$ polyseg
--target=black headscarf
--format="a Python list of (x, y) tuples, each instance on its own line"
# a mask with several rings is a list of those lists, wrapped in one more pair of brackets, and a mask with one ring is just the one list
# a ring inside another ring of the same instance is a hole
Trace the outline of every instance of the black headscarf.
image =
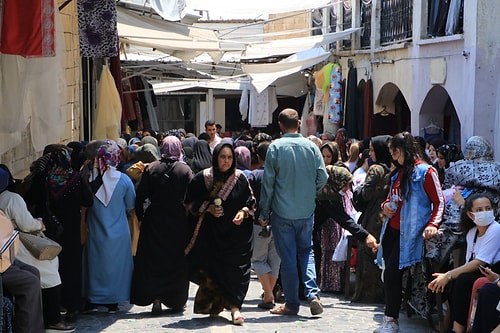
[(379, 136), (372, 137), (371, 141), (376, 158), (376, 164), (381, 164), (390, 169), (391, 165), (391, 157), (388, 145), (388, 140), (392, 137), (389, 135), (381, 135)]
[[(231, 175), (235, 172), (236, 166), (236, 159), (234, 149), (232, 144), (222, 142), (217, 145), (214, 149), (212, 160), (213, 171), (214, 177), (214, 181), (221, 181), (221, 180), (225, 182), (228, 178)], [(218, 161), (218, 157), (221, 151), (221, 150), (226, 147), (230, 149), (233, 156), (233, 160), (230, 168), (224, 173), (219, 170)]]
[(200, 140), (195, 143), (193, 150), (192, 170), (196, 173), (200, 171), (211, 166), (212, 166), (212, 156), (208, 142), (204, 140)]

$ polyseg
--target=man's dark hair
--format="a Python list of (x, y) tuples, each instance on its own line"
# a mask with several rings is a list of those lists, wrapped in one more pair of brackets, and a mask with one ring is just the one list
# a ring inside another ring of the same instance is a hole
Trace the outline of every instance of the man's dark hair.
[(207, 120), (205, 123), (205, 128), (209, 127), (207, 126), (211, 126), (215, 125), (215, 121), (213, 120)]
[(298, 128), (299, 120), (299, 116), (297, 111), (293, 109), (289, 108), (287, 108), (280, 112), (278, 119), (279, 123), (286, 129), (296, 129)]
[(265, 159), (267, 152), (269, 146), (271, 142), (265, 141), (259, 144), (257, 148), (257, 155), (262, 159), (260, 160), (265, 161)]

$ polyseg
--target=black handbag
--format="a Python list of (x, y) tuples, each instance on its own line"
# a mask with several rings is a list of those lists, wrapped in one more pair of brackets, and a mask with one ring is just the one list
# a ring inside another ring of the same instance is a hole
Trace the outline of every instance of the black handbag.
[(46, 196), (45, 209), (45, 215), (43, 219), (43, 222), (46, 228), (44, 234), (51, 239), (58, 240), (62, 235), (64, 231), (64, 228), (57, 216), (53, 213), (50, 207), (49, 196), (48, 192)]

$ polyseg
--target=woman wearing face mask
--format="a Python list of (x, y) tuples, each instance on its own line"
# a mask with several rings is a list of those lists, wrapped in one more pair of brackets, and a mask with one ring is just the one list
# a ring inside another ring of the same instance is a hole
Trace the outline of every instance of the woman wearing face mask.
[(420, 150), (412, 135), (407, 132), (402, 132), (389, 139), (389, 149), (393, 163), (395, 167), (391, 172), (391, 183), (387, 199), (381, 204), (382, 212), (386, 217), (381, 233), (381, 247), (377, 254), (377, 262), (380, 267), (386, 267), (383, 273), (385, 297), (385, 316), (383, 322), (373, 333), (380, 333), (399, 332), (398, 318), (401, 305), (403, 286), (403, 274), (406, 269), (422, 261), (424, 241), (433, 237), (437, 234), (444, 208), (444, 198), (438, 178), (437, 171), (428, 164), (420, 160), (419, 156)]
[(471, 195), (466, 199), (464, 207), (461, 213), (461, 226), (466, 235), (467, 248), (466, 255), (466, 263), (445, 273), (433, 273), (435, 279), (430, 282), (428, 286), (430, 290), (436, 293), (443, 292), (446, 286), (451, 283), (452, 284), (449, 301), (453, 323), (453, 332), (460, 333), (465, 332), (471, 296), (472, 285), (476, 279), (483, 276), (479, 269), (480, 266), (487, 266), (492, 267), (492, 270), (497, 271), (500, 267), (500, 226), (495, 220), (492, 201), (488, 195), (484, 193), (476, 193)]

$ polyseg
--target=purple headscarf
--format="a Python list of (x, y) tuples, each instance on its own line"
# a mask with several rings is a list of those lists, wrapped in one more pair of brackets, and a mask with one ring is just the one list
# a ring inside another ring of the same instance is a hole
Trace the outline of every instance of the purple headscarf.
[(161, 158), (164, 160), (171, 160), (178, 161), (182, 160), (182, 145), (180, 140), (175, 136), (167, 136), (162, 140), (160, 148)]
[(234, 149), (238, 169), (245, 170), (249, 170), (251, 166), (251, 153), (249, 149), (247, 147), (243, 146), (239, 146)]

